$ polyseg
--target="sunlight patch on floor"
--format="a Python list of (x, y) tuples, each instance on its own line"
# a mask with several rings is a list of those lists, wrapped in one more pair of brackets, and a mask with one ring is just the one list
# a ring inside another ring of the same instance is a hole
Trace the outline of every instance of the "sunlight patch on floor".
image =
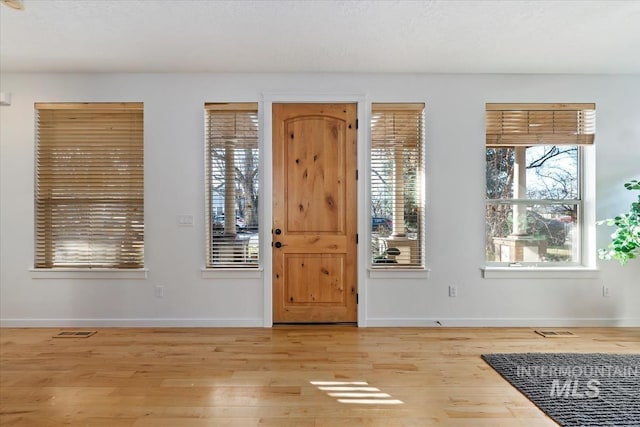
[(391, 395), (383, 392), (376, 387), (369, 386), (368, 382), (362, 381), (310, 381), (311, 384), (315, 386), (320, 390), (327, 392), (327, 395), (336, 398), (338, 402), (348, 404), (373, 405), (396, 405), (403, 404), (402, 400), (393, 399)]

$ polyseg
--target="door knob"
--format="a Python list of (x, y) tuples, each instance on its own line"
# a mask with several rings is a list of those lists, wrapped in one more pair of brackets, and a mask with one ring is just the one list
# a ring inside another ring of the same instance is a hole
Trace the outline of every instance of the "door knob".
[(282, 243), (280, 242), (275, 242), (274, 245), (276, 248), (280, 248), (282, 247)]
[(277, 228), (279, 229), (275, 229), (275, 233), (276, 235), (280, 235), (282, 233), (281, 229)]

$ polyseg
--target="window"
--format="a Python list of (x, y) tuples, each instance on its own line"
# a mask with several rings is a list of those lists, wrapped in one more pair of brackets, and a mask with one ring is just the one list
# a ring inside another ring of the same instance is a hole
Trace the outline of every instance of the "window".
[(206, 268), (257, 268), (259, 261), (259, 216), (258, 209), (259, 181), (258, 118), (257, 103), (206, 103), (205, 108), (205, 161), (207, 252)]
[(499, 266), (542, 265), (547, 266), (582, 265), (583, 199), (583, 164), (584, 146), (593, 144), (595, 135), (595, 104), (486, 104), (486, 264)]
[(143, 103), (37, 103), (36, 147), (35, 232), (35, 268), (108, 268), (123, 269), (142, 268), (144, 264)]
[(424, 267), (424, 104), (395, 104), (373, 103), (372, 107), (371, 126), (371, 185), (370, 190), (371, 214), (371, 261), (373, 266), (391, 268)]

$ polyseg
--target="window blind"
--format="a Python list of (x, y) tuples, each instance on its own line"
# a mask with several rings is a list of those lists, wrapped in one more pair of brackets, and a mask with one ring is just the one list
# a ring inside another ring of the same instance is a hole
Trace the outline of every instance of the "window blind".
[(423, 266), (424, 214), (423, 184), (424, 168), (424, 104), (396, 104), (374, 103), (372, 107), (371, 130), (371, 224), (372, 234), (371, 249), (373, 265), (389, 267), (398, 266)]
[(241, 268), (257, 268), (259, 262), (258, 203), (259, 181), (258, 111), (257, 103), (206, 103), (205, 108), (205, 172), (206, 194), (207, 268), (222, 268), (226, 267)]
[(595, 104), (591, 103), (573, 104), (554, 104), (550, 103), (532, 104), (507, 104), (486, 103), (486, 146), (549, 145), (584, 145), (593, 144), (595, 136)]
[(143, 103), (36, 103), (35, 107), (37, 118), (36, 128), (35, 268), (143, 268), (144, 262)]

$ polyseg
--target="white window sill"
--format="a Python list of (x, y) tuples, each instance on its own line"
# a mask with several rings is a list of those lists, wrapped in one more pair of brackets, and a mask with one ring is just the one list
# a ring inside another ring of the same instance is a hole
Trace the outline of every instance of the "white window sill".
[(30, 273), (31, 279), (134, 279), (143, 280), (147, 278), (148, 270), (146, 269), (94, 269), (66, 268), (44, 269), (39, 269), (31, 268)]
[(409, 268), (368, 268), (368, 274), (369, 278), (381, 278), (404, 279), (404, 278), (411, 279), (415, 278), (418, 279), (427, 279), (430, 273), (430, 269), (426, 268), (417, 268), (413, 269)]
[(530, 267), (525, 266), (521, 267), (485, 267), (481, 268), (484, 279), (504, 279), (523, 278), (528, 279), (532, 278), (557, 279), (591, 279), (600, 277), (600, 270), (595, 268), (581, 267)]
[(263, 268), (203, 268), (201, 271), (201, 277), (204, 279), (235, 279), (239, 278), (256, 279), (262, 278), (263, 274)]

